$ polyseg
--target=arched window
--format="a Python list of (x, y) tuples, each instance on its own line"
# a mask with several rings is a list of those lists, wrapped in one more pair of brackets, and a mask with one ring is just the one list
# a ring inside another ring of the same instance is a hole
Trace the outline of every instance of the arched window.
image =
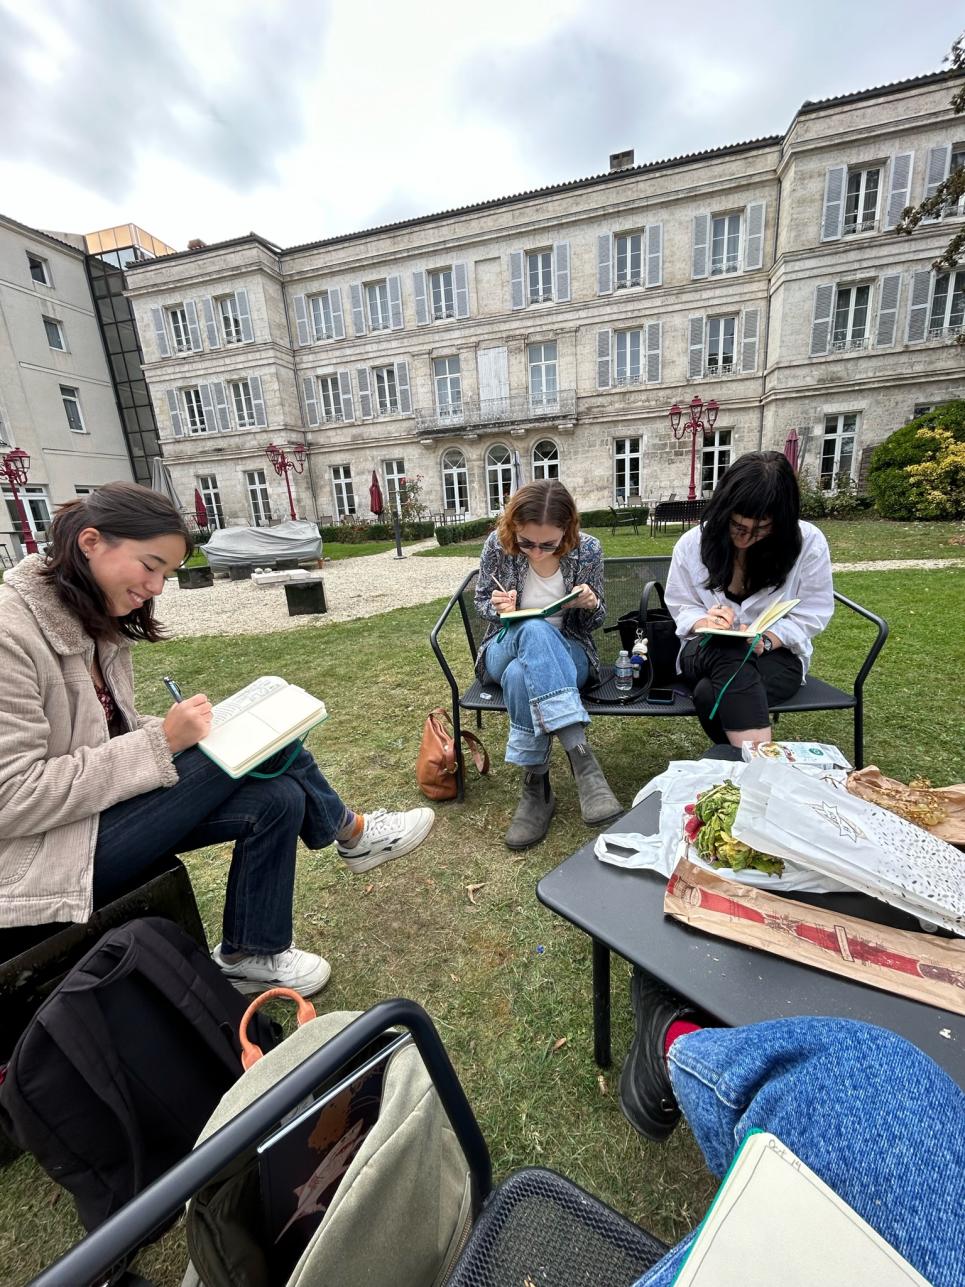
[(558, 446), (552, 440), (541, 440), (534, 445), (532, 457), (532, 474), (534, 481), (544, 479), (560, 479), (560, 458)]
[(486, 460), (487, 492), (490, 512), (495, 513), (502, 509), (513, 491), (513, 470), (511, 453), (504, 444), (496, 444), (487, 451)]
[(444, 504), (447, 512), (464, 513), (469, 511), (468, 490), (468, 475), (465, 456), (461, 450), (453, 448), (446, 451), (442, 458), (442, 465)]

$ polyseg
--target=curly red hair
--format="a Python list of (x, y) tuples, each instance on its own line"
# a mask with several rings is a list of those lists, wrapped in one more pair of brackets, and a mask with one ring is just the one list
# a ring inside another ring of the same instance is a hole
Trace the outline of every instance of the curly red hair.
[(496, 529), (501, 546), (509, 554), (521, 554), (516, 537), (517, 529), (528, 524), (557, 527), (563, 530), (564, 535), (557, 552), (561, 557), (578, 546), (580, 535), (580, 516), (571, 494), (558, 480), (540, 480), (523, 486), (513, 493), (499, 518)]

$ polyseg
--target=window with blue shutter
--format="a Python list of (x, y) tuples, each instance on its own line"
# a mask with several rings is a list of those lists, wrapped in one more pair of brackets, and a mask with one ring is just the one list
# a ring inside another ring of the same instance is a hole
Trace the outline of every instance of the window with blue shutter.
[(183, 436), (184, 431), (181, 417), (177, 391), (172, 389), (167, 389), (166, 394), (170, 419), (174, 436), (179, 437)]
[(558, 302), (568, 302), (571, 298), (570, 275), (570, 245), (568, 241), (555, 244), (553, 253), (554, 267), (554, 287), (555, 297)]
[(413, 290), (416, 312), (416, 326), (428, 325), (429, 321), (427, 274), (422, 270), (413, 272)]
[(211, 388), (214, 402), (216, 417), (216, 427), (219, 432), (230, 431), (231, 425), (229, 410), (224, 382), (216, 381), (211, 383)]
[(646, 380), (648, 384), (661, 382), (661, 372), (662, 356), (661, 352), (662, 340), (662, 323), (658, 321), (647, 322), (645, 329), (646, 339)]
[(249, 380), (254, 413), (255, 425), (261, 427), (267, 427), (267, 418), (261, 378), (254, 374)]
[(757, 368), (760, 322), (760, 309), (756, 308), (743, 309), (742, 325), (741, 370), (743, 374), (753, 373)]
[(359, 394), (359, 407), (360, 415), (363, 420), (371, 419), (373, 412), (369, 370), (365, 367), (359, 367), (356, 371), (356, 376)]
[(339, 370), (338, 375), (338, 382), (340, 395), (342, 419), (346, 421), (353, 421), (355, 417), (352, 391), (351, 376), (349, 370)]
[(214, 304), (212, 297), (203, 297), (202, 302), (202, 312), (207, 342), (210, 349), (216, 349), (221, 347), (221, 341)]
[(402, 303), (401, 282), (401, 277), (396, 274), (387, 278), (387, 290), (389, 303), (390, 321), (391, 329), (402, 329), (404, 324)]
[(760, 269), (763, 265), (763, 251), (766, 202), (752, 202), (746, 207), (745, 214), (746, 231), (743, 268), (745, 272)]
[(187, 318), (190, 341), (190, 346), (192, 351), (201, 351), (202, 345), (199, 323), (196, 306), (193, 300), (188, 300), (185, 305), (185, 310)]
[(453, 264), (453, 270), (455, 293), (455, 316), (459, 319), (466, 318), (470, 315), (469, 300), (468, 267), (467, 262), (458, 262)]
[(332, 338), (338, 340), (345, 338), (345, 332), (340, 287), (330, 288), (328, 293), (332, 326)]
[(656, 223), (646, 227), (646, 284), (648, 288), (661, 286), (662, 282), (662, 224)]
[(516, 310), (524, 308), (526, 302), (524, 290), (524, 253), (520, 251), (513, 251), (510, 255), (510, 276), (511, 298), (511, 309)]
[(398, 410), (401, 415), (410, 415), (412, 411), (408, 364), (405, 360), (395, 363), (396, 382), (398, 393)]

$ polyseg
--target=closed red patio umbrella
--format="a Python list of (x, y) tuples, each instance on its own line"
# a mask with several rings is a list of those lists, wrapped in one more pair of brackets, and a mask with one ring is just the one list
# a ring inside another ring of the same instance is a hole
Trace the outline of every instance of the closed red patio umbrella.
[(789, 432), (786, 439), (783, 450), (785, 455), (796, 474), (798, 470), (799, 460), (799, 436), (796, 429), (792, 428)]
[(207, 530), (210, 525), (210, 520), (205, 502), (198, 488), (196, 488), (194, 494), (194, 501), (195, 515), (199, 528)]
[(372, 481), (369, 488), (370, 500), (370, 511), (375, 517), (379, 517), (383, 514), (385, 506), (377, 473), (374, 469), (372, 475)]

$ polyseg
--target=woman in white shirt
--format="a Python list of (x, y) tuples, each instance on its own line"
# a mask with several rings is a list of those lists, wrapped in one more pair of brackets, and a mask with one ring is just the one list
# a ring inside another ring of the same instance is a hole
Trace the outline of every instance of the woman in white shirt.
[[(772, 737), (768, 707), (785, 700), (804, 682), (812, 651), (812, 639), (826, 627), (835, 608), (828, 543), (819, 529), (799, 519), (800, 495), (796, 475), (782, 452), (751, 452), (739, 458), (724, 474), (703, 513), (700, 526), (687, 532), (675, 545), (665, 596), (682, 644), (677, 667), (692, 689), (698, 719), (715, 744), (770, 741)], [(771, 603), (799, 598), (798, 605), (764, 634), (749, 654), (748, 640), (695, 634), (700, 627), (745, 628)]]
[[(597, 828), (623, 813), (586, 739), (587, 714), (579, 690), (598, 679), (598, 655), (591, 633), (605, 621), (603, 557), (599, 540), (580, 531), (579, 513), (569, 491), (557, 480), (542, 480), (521, 487), (512, 495), (484, 546), (475, 591), (475, 610), (490, 623), (479, 651), (475, 669), (481, 681), (500, 682), (511, 722), (505, 760), (522, 767), (522, 796), (504, 840), (510, 849), (525, 849), (544, 839), (556, 806), (548, 774), (552, 735), (556, 735), (566, 752), (575, 777), (583, 820)], [(565, 608), (547, 617), (524, 620), (505, 626), (500, 614), (517, 609), (545, 608), (572, 591), (580, 592)]]

